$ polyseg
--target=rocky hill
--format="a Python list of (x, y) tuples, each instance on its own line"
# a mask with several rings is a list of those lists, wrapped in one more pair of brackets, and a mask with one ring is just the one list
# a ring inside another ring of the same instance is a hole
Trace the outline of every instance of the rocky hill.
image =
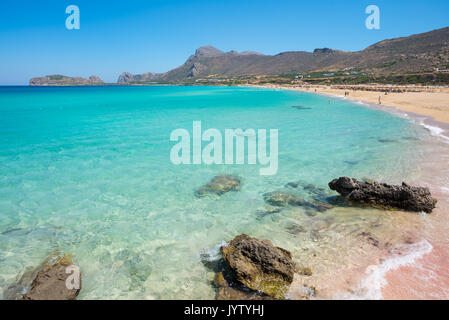
[(33, 78), (29, 81), (30, 86), (74, 86), (78, 85), (82, 86), (95, 85), (103, 85), (104, 83), (100, 78), (96, 76), (92, 76), (87, 79), (79, 77), (69, 77), (61, 75), (48, 75), (48, 76)]
[(345, 52), (327, 48), (317, 49), (312, 52), (297, 51), (285, 52), (275, 55), (265, 55), (254, 52), (223, 52), (211, 46), (202, 47), (196, 50), (195, 54), (189, 57), (182, 66), (162, 74), (148, 73), (137, 75), (123, 73), (119, 78), (118, 83), (171, 82), (178, 82), (203, 78), (219, 77), (234, 77), (267, 75), (271, 76), (287, 74), (297, 74), (306, 72), (323, 71), (356, 70), (360, 72), (368, 72), (372, 74), (402, 74), (410, 72), (431, 72), (437, 68), (446, 70), (449, 66), (449, 27), (407, 37), (385, 40), (375, 44), (361, 51), (355, 52)]
[(156, 80), (160, 78), (161, 74), (153, 73), (147, 73), (135, 75), (132, 74), (127, 72), (123, 72), (119, 77), (118, 82), (120, 84), (132, 83), (145, 82), (150, 82), (154, 80)]

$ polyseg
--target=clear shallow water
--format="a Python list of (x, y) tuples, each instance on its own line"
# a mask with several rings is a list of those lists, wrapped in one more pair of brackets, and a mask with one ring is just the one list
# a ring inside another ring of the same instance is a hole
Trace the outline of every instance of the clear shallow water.
[[(201, 253), (214, 254), (220, 244), (241, 233), (268, 239), (291, 251), (298, 264), (314, 267), (313, 279), (330, 295), (333, 287), (330, 279), (336, 269), (361, 267), (370, 250), (360, 245), (360, 231), (376, 229), (383, 237), (401, 243), (403, 232), (419, 228), (422, 218), (418, 215), (371, 210), (338, 208), (311, 216), (302, 209), (288, 209), (276, 214), (260, 215), (266, 208), (262, 195), (266, 192), (285, 189), (285, 183), (300, 180), (323, 188), (334, 178), (345, 175), (361, 178), (367, 177), (394, 183), (418, 180), (421, 174), (416, 164), (423, 156), (418, 147), (431, 138), (428, 132), (410, 121), (379, 111), (337, 100), (328, 105), (328, 98), (305, 93), (248, 88), (192, 87), (118, 87), (50, 88), (1, 87), (0, 96), (0, 287), (5, 288), (16, 281), (27, 268), (37, 266), (55, 250), (73, 253), (83, 273), (83, 287), (80, 298), (91, 299), (131, 298), (138, 299), (198, 299), (213, 298), (215, 294), (212, 286), (213, 272), (205, 267), (200, 258)], [(191, 131), (194, 120), (201, 120), (203, 128), (279, 129), (279, 169), (276, 176), (264, 177), (259, 175), (259, 166), (237, 165), (174, 166), (170, 161), (170, 133), (179, 127)], [(242, 179), (242, 190), (216, 198), (195, 199), (194, 191), (216, 175), (222, 173), (239, 175)], [(306, 232), (292, 232), (292, 226), (302, 226)], [(304, 197), (310, 196), (306, 190), (298, 189)], [(296, 109), (291, 106), (303, 106), (308, 109)]]

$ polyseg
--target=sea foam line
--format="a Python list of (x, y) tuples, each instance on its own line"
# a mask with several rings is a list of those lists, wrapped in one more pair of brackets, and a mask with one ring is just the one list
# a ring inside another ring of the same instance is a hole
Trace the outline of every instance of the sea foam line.
[(420, 122), (419, 124), (426, 128), (430, 133), (432, 136), (439, 137), (446, 139), (448, 141), (449, 141), (449, 137), (448, 137), (443, 134), (445, 131), (445, 130), (439, 127), (429, 125), (424, 123), (425, 122)]
[(440, 187), (441, 190), (445, 193), (449, 194), (449, 188), (445, 187)]
[(387, 259), (379, 265), (375, 265), (369, 266), (366, 270), (367, 275), (361, 282), (359, 286), (355, 289), (353, 294), (340, 294), (337, 298), (357, 300), (379, 300), (383, 299), (382, 288), (387, 285), (386, 274), (390, 271), (395, 270), (401, 267), (411, 265), (419, 259), (433, 250), (433, 246), (426, 240), (421, 241), (413, 244), (396, 246), (392, 251), (393, 256)]

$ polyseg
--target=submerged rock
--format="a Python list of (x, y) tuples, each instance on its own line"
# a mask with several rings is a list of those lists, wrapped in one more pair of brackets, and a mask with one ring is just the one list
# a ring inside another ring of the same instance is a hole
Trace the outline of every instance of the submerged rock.
[(303, 181), (293, 181), (288, 183), (284, 186), (290, 189), (298, 189), (301, 187), (304, 191), (307, 194), (311, 197), (316, 200), (322, 200), (327, 198), (331, 195), (328, 190), (327, 188), (317, 186), (307, 182)]
[(117, 269), (126, 272), (129, 276), (131, 280), (130, 283), (130, 290), (140, 289), (151, 274), (152, 272), (152, 264), (149, 256), (143, 252), (137, 252), (133, 250), (127, 249), (123, 249), (118, 252), (114, 259), (116, 261)]
[(287, 187), (296, 188), (300, 187), (299, 186), (299, 183), (297, 182), (290, 182), (286, 184)]
[(368, 243), (372, 245), (372, 246), (379, 247), (380, 242), (374, 235), (369, 232), (362, 232), (357, 236), (363, 239)]
[(299, 207), (303, 207), (321, 212), (324, 212), (332, 208), (333, 206), (325, 202), (315, 200), (311, 201), (307, 201), (304, 199), (294, 194), (289, 192), (276, 191), (274, 192), (270, 192), (263, 195), (265, 202), (273, 206), (278, 207), (285, 207), (289, 206)]
[(286, 231), (291, 234), (294, 235), (296, 235), (302, 233), (306, 233), (307, 231), (308, 230), (304, 227), (300, 225), (299, 225), (294, 224), (287, 227), (286, 226)]
[(32, 232), (32, 230), (27, 230), (20, 228), (13, 228), (2, 232), (1, 235), (8, 235), (19, 236), (26, 235)]
[(49, 258), (38, 271), (31, 283), (30, 289), (22, 296), (22, 300), (75, 300), (79, 294), (81, 289), (81, 274), (79, 274), (79, 288), (68, 289), (66, 281), (72, 281), (68, 278), (73, 276), (73, 270), (67, 268), (72, 267), (76, 268), (73, 263), (70, 255), (66, 254), (55, 258)]
[(228, 275), (222, 272), (217, 272), (214, 279), (214, 284), (217, 289), (216, 300), (270, 300), (274, 299), (269, 296), (259, 292), (251, 290), (243, 285), (236, 282)]
[(313, 275), (312, 269), (309, 267), (303, 267), (305, 268), (301, 268), (299, 272), (300, 275), (307, 276), (309, 277)]
[(300, 110), (310, 110), (313, 108), (301, 106), (290, 106), (293, 108)]
[(324, 212), (333, 208), (333, 205), (330, 204), (326, 202), (318, 201), (314, 201), (312, 202), (311, 202), (309, 207), (315, 210), (320, 212)]
[(412, 137), (408, 136), (409, 137), (405, 137), (401, 138), (404, 140), (411, 141), (419, 141), (420, 139), (416, 137)]
[(240, 178), (232, 175), (219, 175), (214, 177), (210, 182), (203, 186), (198, 189), (194, 194), (198, 197), (202, 197), (209, 194), (221, 195), (228, 192), (232, 191), (236, 191), (240, 190), (241, 184)]
[(339, 193), (348, 200), (376, 207), (387, 208), (395, 208), (410, 211), (431, 213), (436, 206), (437, 200), (432, 197), (428, 188), (414, 187), (410, 186), (405, 183), (400, 186), (390, 185), (382, 183), (372, 182), (361, 182), (355, 179), (346, 177), (342, 177), (329, 183), (329, 187)]
[(264, 210), (259, 210), (255, 213), (257, 213), (257, 219), (260, 220), (261, 220), (266, 217), (269, 216), (279, 213), (283, 210), (283, 208), (277, 207), (272, 207)]
[(318, 189), (315, 185), (311, 184), (307, 184), (303, 186), (304, 189), (310, 191), (314, 191)]
[(253, 290), (258, 291), (277, 299), (283, 299), (288, 288), (292, 282), (295, 270), (295, 265), (289, 251), (278, 247), (274, 247), (270, 241), (252, 238), (247, 235), (243, 234), (236, 237), (226, 246), (220, 248), (226, 266), (230, 271), (234, 278), (240, 283)]
[(318, 293), (318, 291), (315, 286), (311, 286), (305, 285), (302, 288), (302, 294), (301, 299), (304, 300), (308, 300), (312, 299), (316, 297)]
[(273, 206), (280, 207), (285, 207), (289, 205), (294, 206), (302, 206), (306, 204), (305, 200), (291, 193), (287, 192), (275, 191), (276, 192), (271, 192), (263, 194), (264, 200), (265, 202)]
[(26, 289), (35, 277), (38, 271), (28, 267), (24, 272), (22, 276), (14, 283), (7, 286), (4, 290), (2, 299), (7, 300), (16, 300), (21, 298), (23, 294), (22, 294)]
[(325, 188), (321, 187), (318, 187), (311, 184), (308, 184), (303, 187), (306, 192), (315, 199), (317, 200), (321, 200), (326, 199), (330, 196), (331, 196), (330, 192)]
[(389, 139), (378, 139), (378, 142), (383, 143), (393, 143), (397, 142), (397, 140)]

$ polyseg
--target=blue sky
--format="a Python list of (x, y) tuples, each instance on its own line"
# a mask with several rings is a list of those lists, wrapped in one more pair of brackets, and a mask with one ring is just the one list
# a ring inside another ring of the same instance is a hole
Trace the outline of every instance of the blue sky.
[[(329, 47), (342, 50), (356, 51), (383, 39), (409, 35), (449, 26), (449, 0), (408, 1), (382, 0), (321, 0), (317, 1), (289, 0), (183, 0), (130, 0), (122, 1), (92, 0), (46, 1), (0, 0), (0, 85), (27, 84), (30, 77), (52, 74), (87, 77), (94, 74), (109, 82), (115, 82), (121, 72), (127, 71), (132, 73), (163, 72), (183, 64), (196, 48), (203, 45), (212, 45), (222, 50), (257, 51), (267, 54), (274, 54), (285, 51), (300, 50), (310, 51), (319, 47)], [(379, 6), (381, 13), (381, 30), (369, 30), (365, 28), (365, 8), (372, 4)], [(73, 4), (80, 8), (81, 29), (68, 31), (65, 27), (66, 7)]]

